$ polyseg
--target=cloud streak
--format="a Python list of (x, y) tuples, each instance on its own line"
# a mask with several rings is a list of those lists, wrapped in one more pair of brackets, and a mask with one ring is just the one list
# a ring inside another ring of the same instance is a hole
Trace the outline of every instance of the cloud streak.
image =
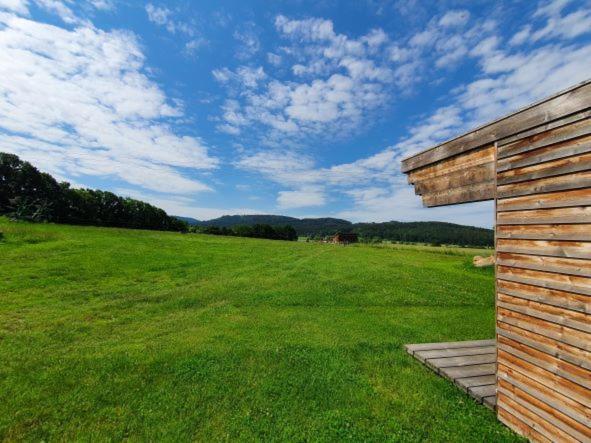
[(170, 103), (163, 91), (144, 74), (144, 56), (133, 34), (119, 31), (105, 32), (90, 26), (79, 26), (72, 30), (37, 22), (10, 14), (0, 12), (0, 143), (4, 149), (22, 156), (56, 175), (72, 177), (91, 176), (110, 177), (148, 189), (187, 193), (210, 190), (210, 186), (185, 174), (183, 170), (210, 170), (217, 167), (219, 160), (209, 155), (207, 145), (198, 138), (175, 133), (169, 123), (183, 116), (182, 109)]

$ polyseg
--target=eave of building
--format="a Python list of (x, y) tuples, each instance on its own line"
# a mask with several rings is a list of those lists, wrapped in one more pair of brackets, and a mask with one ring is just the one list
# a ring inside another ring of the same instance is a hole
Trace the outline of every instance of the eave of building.
[(407, 174), (409, 183), (414, 185), (416, 194), (421, 195), (425, 205), (430, 207), (494, 199), (495, 194), (495, 159), (497, 155), (497, 146), (507, 145), (523, 138), (535, 139), (536, 134), (591, 117), (591, 79), (590, 79), (519, 110), (403, 160), (402, 171)]

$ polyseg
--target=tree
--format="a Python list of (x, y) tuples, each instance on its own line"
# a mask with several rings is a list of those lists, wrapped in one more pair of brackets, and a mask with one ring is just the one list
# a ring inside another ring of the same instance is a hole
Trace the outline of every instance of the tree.
[(29, 163), (20, 160), (16, 155), (0, 153), (0, 214), (5, 214), (16, 219), (51, 222), (161, 230), (186, 231), (188, 227), (186, 223), (168, 215), (161, 209), (144, 202), (128, 198), (124, 198), (107, 191), (87, 189), (73, 189), (68, 182), (59, 183), (50, 175), (39, 171)]

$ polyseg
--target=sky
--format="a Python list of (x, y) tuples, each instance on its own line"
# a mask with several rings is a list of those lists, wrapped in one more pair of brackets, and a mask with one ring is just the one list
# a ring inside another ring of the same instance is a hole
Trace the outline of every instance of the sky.
[(98, 188), (153, 203), (170, 213), (204, 220), (227, 214), (279, 214), (300, 217), (338, 217), (353, 221), (438, 220), (481, 226), (493, 225), (493, 204), (489, 202), (425, 209), (400, 170), (401, 159), (591, 77), (591, 0), (500, 1), (298, 0), (284, 1), (242, 0), (234, 1), (0, 0), (0, 151), (14, 153), (57, 178), (78, 187)]

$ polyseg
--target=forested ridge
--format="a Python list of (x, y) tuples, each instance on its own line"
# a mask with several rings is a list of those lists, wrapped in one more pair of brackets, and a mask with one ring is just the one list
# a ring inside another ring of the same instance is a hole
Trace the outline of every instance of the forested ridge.
[(0, 215), (6, 215), (14, 219), (88, 225), (178, 231), (187, 231), (187, 224), (192, 225), (191, 231), (219, 235), (239, 236), (288, 240), (293, 240), (298, 236), (321, 239), (339, 232), (356, 232), (362, 241), (391, 241), (470, 246), (493, 246), (493, 230), (440, 222), (412, 222), (354, 223), (338, 218), (298, 218), (275, 215), (229, 215), (206, 221), (201, 221), (185, 217), (170, 216), (163, 210), (145, 202), (119, 196), (107, 191), (72, 188), (68, 182), (59, 182), (50, 175), (39, 171), (36, 167), (14, 155), (0, 152)]
[(264, 224), (272, 226), (280, 226), (289, 225), (293, 227), (299, 236), (303, 236), (318, 239), (333, 235), (338, 232), (355, 232), (363, 241), (378, 241), (383, 240), (418, 243), (443, 244), (466, 246), (493, 246), (494, 232), (489, 229), (442, 222), (402, 222), (394, 221), (378, 223), (352, 223), (344, 219), (332, 218), (307, 218), (301, 219), (276, 215), (229, 215), (206, 221), (184, 218), (190, 225), (224, 228), (231, 228), (237, 226), (251, 226), (257, 224)]

